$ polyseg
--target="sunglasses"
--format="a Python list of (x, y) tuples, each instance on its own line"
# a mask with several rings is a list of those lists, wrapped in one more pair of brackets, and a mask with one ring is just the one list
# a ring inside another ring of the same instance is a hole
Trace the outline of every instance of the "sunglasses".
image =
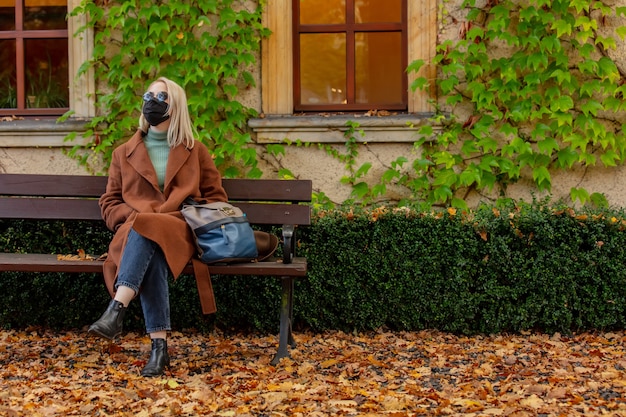
[[(168, 98), (168, 93), (164, 91), (163, 91), (156, 93), (156, 100), (160, 102), (165, 102)], [(144, 102), (148, 102), (155, 98), (155, 96), (153, 92), (146, 92), (143, 96), (143, 98)]]

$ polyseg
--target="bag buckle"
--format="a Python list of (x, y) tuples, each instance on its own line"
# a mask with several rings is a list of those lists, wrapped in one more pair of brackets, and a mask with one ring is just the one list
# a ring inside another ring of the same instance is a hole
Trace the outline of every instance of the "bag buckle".
[(231, 207), (221, 207), (219, 210), (227, 216), (235, 216), (236, 214), (235, 210)]

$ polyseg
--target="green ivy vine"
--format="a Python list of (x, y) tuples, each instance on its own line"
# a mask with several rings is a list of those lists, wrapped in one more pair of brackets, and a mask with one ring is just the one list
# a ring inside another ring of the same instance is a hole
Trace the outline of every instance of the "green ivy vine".
[(189, 1), (135, 0), (84, 0), (71, 14), (88, 16), (88, 23), (77, 31), (77, 36), (88, 28), (93, 28), (95, 33), (93, 58), (81, 65), (80, 74), (92, 69), (100, 89), (96, 94), (96, 104), (100, 114), (91, 120), (84, 136), (93, 139), (86, 152), (84, 146), (75, 146), (70, 153), (87, 165), (90, 157), (100, 155), (105, 162), (110, 160), (112, 150), (136, 130), (139, 114), (140, 96), (150, 82), (159, 76), (165, 76), (176, 81), (187, 91), (189, 108), (200, 141), (212, 150), (216, 163), (227, 177), (245, 176), (260, 177), (261, 173), (257, 166), (257, 157), (247, 125), (247, 120), (257, 115), (256, 111), (241, 104), (237, 99), (241, 92), (256, 85), (250, 70), (255, 66), (261, 39), (270, 34), (262, 24), (263, 0), (252, 6), (250, 2), (235, 0), (193, 0)]
[[(626, 156), (624, 97), (626, 77), (609, 54), (626, 35), (624, 26), (610, 27), (611, 23), (626, 16), (626, 8), (610, 6), (607, 1), (573, 0), (465, 0), (467, 18), (459, 24), (460, 39), (440, 42), (433, 62), (438, 68), (437, 88), (439, 96), (433, 103), (435, 111), (429, 123), (422, 125), (413, 155), (399, 155), (375, 182), (365, 180), (372, 164), (356, 165), (361, 145), (355, 138), (360, 126), (349, 121), (346, 132), (345, 154), (325, 145), (319, 146), (346, 166), (346, 175), (340, 180), (353, 189), (348, 203), (371, 204), (385, 199), (389, 185), (402, 189), (406, 198), (397, 204), (427, 207), (438, 205), (465, 208), (467, 196), (474, 192), (506, 199), (508, 186), (522, 180), (531, 182), (539, 192), (551, 191), (553, 171), (600, 165), (611, 168), (623, 164)], [(255, 67), (261, 39), (269, 35), (260, 18), (266, 1), (214, 0), (175, 2), (136, 0), (85, 0), (71, 13), (88, 16), (88, 24), (78, 32), (94, 28), (94, 57), (81, 67), (81, 74), (93, 68), (101, 89), (97, 93), (98, 116), (91, 120), (85, 136), (95, 138), (85, 153), (82, 146), (71, 149), (86, 165), (90, 156), (99, 155), (107, 162), (113, 149), (137, 128), (138, 98), (148, 82), (162, 74), (179, 82), (188, 91), (190, 108), (201, 141), (214, 151), (217, 163), (227, 177), (260, 177), (257, 152), (246, 124), (257, 113), (236, 100), (242, 92), (256, 85), (250, 70)], [(604, 196), (581, 188), (571, 188), (570, 197), (583, 203), (608, 204)], [(420, 77), (410, 87), (415, 90), (428, 88), (431, 81)], [(409, 64), (408, 72), (418, 72), (426, 62), (419, 60)], [(265, 150), (276, 155), (286, 152), (281, 144)], [(321, 192), (320, 201), (330, 204)]]
[[(440, 42), (433, 62), (439, 70), (436, 82), (439, 98), (432, 102), (435, 109), (433, 117), (419, 129), (420, 137), (414, 144), (416, 157), (400, 156), (389, 165), (374, 185), (359, 181), (371, 167), (368, 163), (356, 168), (354, 162), (359, 154), (354, 139), (359, 124), (348, 123), (346, 133), (346, 153), (340, 155), (328, 148), (326, 152), (345, 164), (347, 174), (341, 181), (353, 187), (349, 203), (360, 202), (365, 205), (385, 201), (388, 185), (403, 187), (406, 198), (396, 203), (426, 209), (435, 206), (468, 207), (467, 197), (475, 191), (493, 201), (508, 200), (507, 187), (524, 179), (537, 191), (550, 193), (554, 169), (568, 170), (600, 164), (609, 168), (623, 164), (626, 157), (625, 108), (626, 76), (609, 55), (609, 50), (615, 50), (618, 38), (625, 39), (625, 26), (610, 28), (608, 24), (626, 15), (626, 8), (610, 6), (601, 1), (577, 0), (490, 0), (484, 1), (466, 0), (463, 5), (467, 12), (466, 20), (458, 23), (460, 39)], [(605, 206), (609, 203), (602, 194), (575, 187), (570, 190), (571, 200)], [(412, 90), (429, 88), (429, 80), (420, 76), (411, 85)], [(408, 71), (417, 73), (426, 62), (418, 60), (409, 65)], [(460, 114), (469, 114), (466, 118), (460, 119)]]
[[(460, 40), (442, 42), (438, 47), (434, 63), (440, 68), (437, 84), (440, 95), (432, 122), (421, 129), (422, 138), (415, 144), (422, 149), (421, 157), (412, 162), (413, 174), (400, 180), (418, 197), (429, 203), (466, 207), (465, 196), (472, 191), (495, 191), (506, 199), (507, 186), (523, 178), (530, 180), (539, 191), (551, 191), (553, 170), (600, 164), (610, 168), (624, 163), (626, 152), (624, 98), (626, 77), (607, 52), (616, 48), (616, 39), (626, 36), (626, 27), (609, 28), (606, 23), (626, 15), (626, 8), (610, 6), (602, 1), (576, 0), (530, 0), (522, 2), (509, 0), (465, 1), (467, 21), (460, 24)], [(573, 201), (608, 204), (603, 195), (572, 187), (570, 194)], [(415, 89), (427, 87), (429, 81), (420, 77), (411, 86)], [(463, 121), (458, 118), (460, 108), (470, 109), (470, 116)], [(425, 62), (417, 61), (410, 65), (409, 71), (418, 71)], [(441, 126), (441, 132), (435, 134), (433, 126)]]

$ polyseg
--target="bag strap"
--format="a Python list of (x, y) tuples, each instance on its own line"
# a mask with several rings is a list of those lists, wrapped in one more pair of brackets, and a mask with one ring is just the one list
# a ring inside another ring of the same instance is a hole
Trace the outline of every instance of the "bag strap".
[(194, 256), (192, 260), (197, 287), (203, 314), (212, 314), (217, 311), (215, 299), (208, 265), (204, 263)]

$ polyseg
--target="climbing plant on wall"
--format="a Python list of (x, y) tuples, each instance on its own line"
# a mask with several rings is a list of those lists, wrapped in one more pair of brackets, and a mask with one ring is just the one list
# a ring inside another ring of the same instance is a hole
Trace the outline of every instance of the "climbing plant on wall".
[[(555, 170), (572, 170), (593, 166), (614, 167), (623, 164), (626, 154), (624, 96), (626, 76), (611, 56), (626, 32), (618, 23), (626, 17), (626, 7), (616, 7), (608, 0), (464, 0), (463, 18), (457, 18), (458, 38), (439, 42), (434, 63), (438, 68), (438, 80), (416, 79), (411, 88), (427, 88), (435, 81), (439, 96), (434, 102), (435, 114), (421, 129), (413, 155), (399, 155), (375, 181), (364, 181), (372, 165), (356, 163), (361, 147), (354, 138), (360, 133), (358, 123), (348, 124), (345, 154), (338, 154), (331, 148), (319, 145), (347, 168), (342, 181), (354, 190), (348, 202), (367, 204), (385, 199), (389, 186), (402, 189), (406, 198), (398, 203), (466, 207), (468, 195), (476, 192), (507, 199), (509, 186), (522, 180), (542, 191), (550, 192)], [(89, 16), (86, 28), (94, 28), (94, 57), (81, 68), (82, 72), (93, 69), (100, 88), (97, 94), (98, 117), (92, 119), (87, 135), (95, 138), (85, 154), (82, 146), (72, 150), (86, 161), (90, 155), (101, 155), (106, 162), (115, 146), (134, 131), (139, 113), (140, 96), (149, 82), (161, 74), (175, 80), (185, 87), (200, 140), (214, 151), (216, 162), (227, 176), (259, 177), (257, 148), (250, 146), (252, 141), (245, 122), (257, 113), (237, 100), (256, 83), (250, 69), (255, 66), (262, 37), (270, 35), (260, 20), (265, 1), (215, 0), (205, 1), (85, 0), (71, 13)], [(571, 188), (571, 199), (606, 205), (603, 195), (582, 188)], [(285, 153), (282, 144), (267, 146), (267, 152)], [(414, 61), (407, 70), (417, 72), (426, 62)], [(450, 5), (441, 1), (441, 11)]]
[(256, 111), (238, 102), (241, 92), (255, 85), (255, 81), (250, 70), (256, 62), (261, 38), (268, 35), (268, 31), (262, 26), (261, 17), (264, 0), (254, 3), (235, 0), (193, 0), (189, 1), (117, 0), (84, 0), (71, 14), (88, 16), (88, 23), (77, 32), (79, 36), (86, 28), (94, 28), (94, 56), (81, 66), (81, 74), (93, 68), (99, 89), (95, 100), (100, 114), (89, 122), (89, 129), (85, 136), (94, 138), (86, 153), (84, 147), (76, 147), (71, 151), (86, 163), (91, 155), (98, 154), (108, 161), (113, 148), (136, 130), (141, 102), (140, 98), (149, 83), (159, 76), (166, 76), (183, 86), (187, 92), (190, 112), (199, 135), (198, 139), (209, 147), (226, 176), (241, 176), (258, 177), (256, 149), (249, 146), (251, 138), (246, 126), (247, 119), (256, 116)]
[[(416, 144), (421, 150), (420, 157), (413, 160), (411, 172), (402, 174), (397, 182), (409, 188), (413, 196), (429, 203), (465, 207), (465, 196), (472, 191), (489, 191), (506, 198), (507, 186), (523, 179), (528, 180), (538, 191), (551, 191), (553, 170), (595, 166), (614, 167), (623, 163), (626, 157), (625, 112), (626, 75), (610, 56), (626, 33), (626, 29), (615, 22), (626, 15), (626, 7), (614, 7), (613, 2), (581, 0), (530, 0), (522, 2), (510, 0), (466, 1), (467, 19), (458, 23), (460, 39), (443, 41), (438, 45), (435, 63), (439, 67), (438, 90), (440, 95), (432, 122), (422, 128), (423, 137)], [(607, 204), (603, 196), (581, 188), (572, 188), (570, 194), (573, 201)], [(429, 80), (420, 77), (411, 85), (414, 89), (428, 87)], [(410, 64), (409, 71), (418, 71), (425, 62), (417, 61)], [(434, 125), (443, 129), (434, 135)]]

